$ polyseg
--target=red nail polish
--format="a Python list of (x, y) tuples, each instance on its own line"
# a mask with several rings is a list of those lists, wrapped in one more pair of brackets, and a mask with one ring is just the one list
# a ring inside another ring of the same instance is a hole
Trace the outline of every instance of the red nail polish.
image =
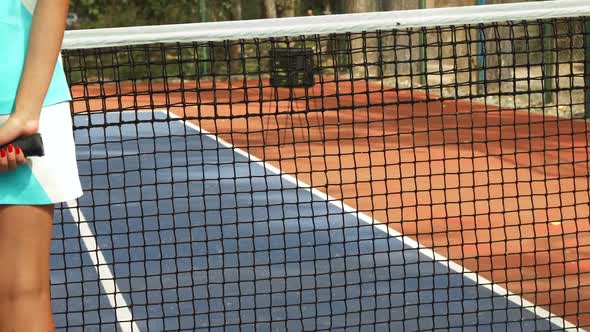
[(20, 147), (17, 147), (16, 149), (16, 153), (17, 155), (21, 154), (21, 150)]
[(0, 155), (2, 158), (6, 157), (6, 151), (2, 149), (1, 151), (0, 149)]
[(13, 146), (14, 145), (10, 144), (8, 146), (8, 152), (11, 153), (13, 152)]

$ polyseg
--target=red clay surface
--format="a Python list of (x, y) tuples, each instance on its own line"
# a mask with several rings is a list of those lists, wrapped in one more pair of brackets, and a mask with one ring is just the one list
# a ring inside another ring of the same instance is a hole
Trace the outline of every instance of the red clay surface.
[[(285, 100), (289, 94), (288, 89), (279, 89), (278, 98), (271, 89), (260, 89), (255, 81), (247, 90), (234, 85), (230, 91), (226, 83), (218, 83), (214, 94), (210, 85), (201, 85), (198, 93), (194, 83), (153, 85), (151, 97), (146, 85), (137, 86), (134, 94), (131, 85), (119, 87), (125, 91), (116, 91), (115, 86), (74, 87), (74, 95), (95, 98), (87, 102), (74, 102), (76, 111), (92, 111), (132, 109), (163, 109), (167, 103), (177, 115), (191, 117), (194, 123), (322, 191), (369, 215), (471, 270), (580, 327), (590, 326), (590, 146), (590, 124), (580, 120), (564, 120), (523, 111), (503, 110), (464, 101), (431, 101), (424, 93), (387, 91), (360, 82), (353, 86), (348, 82), (317, 85), (308, 93), (313, 97), (307, 106), (303, 99), (293, 104)], [(301, 88), (292, 92), (299, 97), (305, 96)]]

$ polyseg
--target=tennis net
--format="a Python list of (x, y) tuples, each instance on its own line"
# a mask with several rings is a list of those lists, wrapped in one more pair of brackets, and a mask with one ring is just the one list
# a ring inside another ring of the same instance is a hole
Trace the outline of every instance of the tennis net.
[(72, 108), (80, 174), (86, 195), (59, 208), (52, 251), (52, 302), (58, 329), (115, 331), (274, 330), (422, 330), (444, 329), (541, 331), (590, 327), (590, 132), (587, 120), (590, 116), (590, 4), (576, 0), (439, 9), (181, 25), (71, 31), (65, 35), (63, 62), (73, 95)]

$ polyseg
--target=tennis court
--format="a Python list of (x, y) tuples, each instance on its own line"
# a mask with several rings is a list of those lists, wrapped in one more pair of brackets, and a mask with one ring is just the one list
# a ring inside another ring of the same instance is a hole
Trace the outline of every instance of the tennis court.
[[(86, 195), (59, 210), (52, 259), (52, 293), (57, 329), (147, 331), (210, 330), (423, 330), (444, 329), (534, 331), (585, 329), (590, 323), (590, 248), (589, 123), (572, 115), (586, 106), (587, 82), (584, 49), (576, 29), (587, 24), (590, 7), (580, 0), (561, 3), (519, 5), (527, 14), (514, 13), (514, 5), (490, 6), (491, 24), (483, 26), (468, 8), (444, 25), (417, 26), (412, 20), (428, 14), (441, 18), (452, 9), (336, 16), (334, 23), (350, 17), (365, 23), (334, 34), (327, 18), (277, 19), (272, 38), (254, 28), (252, 35), (235, 34), (233, 23), (186, 25), (187, 35), (171, 34), (178, 26), (102, 31), (107, 37), (88, 43), (99, 34), (91, 31), (69, 34), (63, 57), (74, 95), (73, 112), (80, 171)], [(265, 65), (274, 59), (269, 50), (283, 45), (314, 50), (313, 87), (279, 87), (272, 81), (277, 69)], [(483, 48), (483, 53), (469, 53), (480, 44), (496, 44), (512, 39), (513, 63), (493, 65), (489, 57), (502, 57), (506, 49)], [(547, 26), (555, 41), (549, 50), (541, 48), (542, 62), (532, 59), (534, 43), (546, 46)], [(471, 65), (483, 56), (489, 61), (483, 71)], [(486, 40), (468, 40), (473, 28), (485, 35)], [(300, 36), (296, 47), (282, 36)], [(411, 44), (415, 36), (424, 48), (423, 52)], [(426, 61), (414, 60), (415, 52), (426, 57)], [(413, 71), (423, 61), (425, 73)], [(518, 49), (521, 39), (530, 49)], [(344, 40), (348, 48), (334, 48)], [(133, 45), (127, 43), (146, 31)], [(454, 50), (447, 58), (444, 47)], [(516, 75), (526, 68), (527, 77)], [(513, 72), (504, 78), (503, 69)]]

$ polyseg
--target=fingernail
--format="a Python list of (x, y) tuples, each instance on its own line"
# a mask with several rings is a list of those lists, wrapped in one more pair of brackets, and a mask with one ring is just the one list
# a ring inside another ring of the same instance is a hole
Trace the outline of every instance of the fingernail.
[(21, 151), (20, 147), (17, 147), (16, 149), (16, 153), (18, 156), (21, 152)]
[(13, 152), (13, 145), (11, 144), (9, 144), (8, 148), (8, 152), (11, 153)]
[(6, 152), (3, 148), (1, 151), (0, 149), (0, 154), (2, 158), (6, 157)]

